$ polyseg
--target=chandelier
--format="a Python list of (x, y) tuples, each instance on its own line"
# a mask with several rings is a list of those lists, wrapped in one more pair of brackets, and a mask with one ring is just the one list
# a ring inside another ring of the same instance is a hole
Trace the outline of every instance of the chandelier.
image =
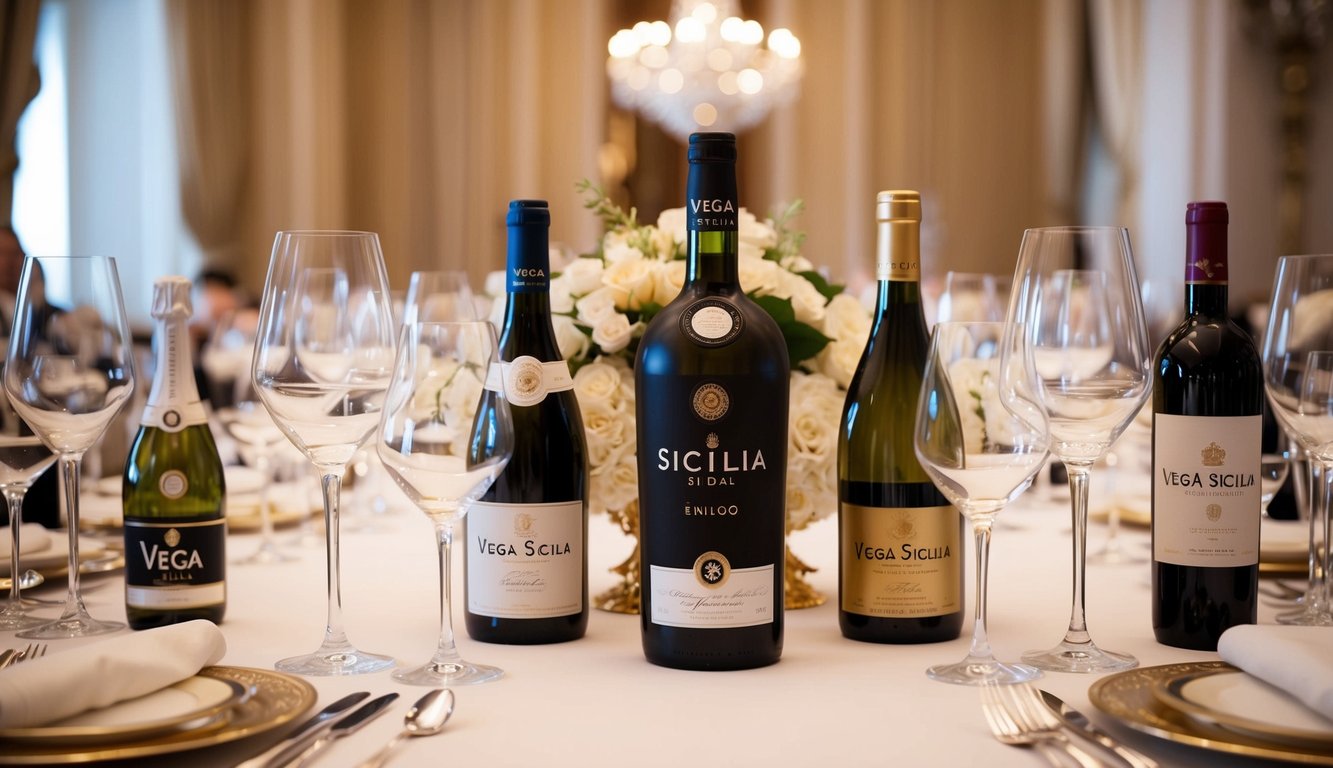
[(670, 25), (664, 21), (640, 21), (631, 28), (618, 31), (609, 41), (607, 66), (614, 101), (623, 108), (636, 110), (681, 140), (696, 130), (743, 131), (758, 123), (776, 106), (789, 102), (795, 96), (803, 68), (799, 40), (788, 29), (780, 28), (768, 32), (766, 46), (764, 31), (758, 21), (742, 19), (736, 0), (673, 0)]

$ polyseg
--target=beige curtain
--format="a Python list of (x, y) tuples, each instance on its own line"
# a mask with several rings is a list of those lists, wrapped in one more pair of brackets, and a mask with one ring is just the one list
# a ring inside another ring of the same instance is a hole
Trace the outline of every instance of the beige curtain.
[(1144, 28), (1142, 0), (1088, 0), (1088, 23), (1096, 113), (1105, 139), (1119, 172), (1119, 224), (1135, 230), (1139, 176), (1143, 73), (1143, 40)]
[(1043, 156), (1046, 173), (1045, 185), (1046, 199), (1045, 219), (1054, 224), (1073, 224), (1079, 221), (1080, 186), (1086, 148), (1083, 139), (1086, 90), (1086, 17), (1083, 0), (1043, 0), (1043, 45), (1044, 65), (1042, 69), (1043, 97)]
[(0, 7), (0, 227), (11, 227), (14, 174), (18, 166), (16, 142), (17, 124), (26, 107), (39, 90), (39, 74), (33, 59), (34, 44), (40, 9), (40, 0), (6, 0)]
[(176, 106), (180, 188), (182, 215), (204, 255), (204, 265), (233, 272), (241, 242), (240, 216), (248, 176), (249, 120), (249, 56), (241, 55), (249, 40), (249, 4), (244, 0), (168, 0), (166, 10)]

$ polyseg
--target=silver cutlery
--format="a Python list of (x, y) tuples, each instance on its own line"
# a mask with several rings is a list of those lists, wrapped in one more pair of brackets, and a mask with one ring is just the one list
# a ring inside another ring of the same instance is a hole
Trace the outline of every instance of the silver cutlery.
[(239, 764), (236, 768), (265, 768), (280, 765), (293, 758), (321, 733), (341, 717), (349, 713), (354, 706), (370, 696), (368, 691), (360, 691), (343, 697), (330, 704), (292, 730), (289, 736), (262, 753)]
[(358, 768), (381, 768), (389, 759), (394, 749), (405, 739), (412, 737), (429, 736), (441, 732), (454, 711), (454, 693), (448, 689), (434, 689), (415, 702), (404, 717), (404, 726), (381, 750), (361, 764)]
[(339, 739), (351, 735), (383, 713), (391, 703), (400, 696), (396, 693), (389, 693), (372, 700), (346, 716), (341, 718), (321, 734), (289, 763), (297, 768), (306, 764), (330, 744)]
[(1057, 696), (1045, 690), (1038, 690), (1034, 692), (1040, 696), (1042, 702), (1050, 713), (1064, 725), (1078, 734), (1113, 752), (1132, 768), (1158, 768), (1158, 764), (1150, 758), (1118, 741), (1108, 733), (1099, 728), (1089, 720), (1087, 716), (1067, 704)]
[(0, 652), (0, 670), (20, 662), (45, 655), (48, 645), (39, 643), (37, 644), (29, 644), (24, 650), (14, 649), (8, 649), (4, 652)]
[(1062, 753), (1074, 759), (1083, 768), (1105, 768), (1106, 763), (1090, 754), (1070, 740), (1058, 725), (1050, 726), (1042, 724), (1030, 709), (1031, 695), (1014, 689), (1030, 688), (1024, 684), (1004, 685), (989, 683), (981, 687), (983, 712), (993, 734), (1000, 742), (1008, 745), (1037, 747), (1052, 766), (1062, 767), (1066, 764), (1061, 758)]

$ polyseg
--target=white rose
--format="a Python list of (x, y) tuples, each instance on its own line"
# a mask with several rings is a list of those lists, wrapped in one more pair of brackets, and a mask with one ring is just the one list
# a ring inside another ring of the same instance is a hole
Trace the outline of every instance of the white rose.
[(654, 252), (654, 257), (660, 261), (670, 261), (674, 259), (679, 241), (675, 237), (672, 232), (654, 227), (651, 231), (650, 239)]
[(665, 210), (660, 213), (656, 225), (657, 229), (667, 234), (676, 242), (688, 242), (686, 208), (674, 208)]
[(567, 281), (570, 292), (576, 296), (581, 296), (589, 293), (602, 285), (601, 277), (604, 269), (602, 261), (594, 257), (580, 257), (572, 260), (561, 273), (561, 277)]
[(602, 320), (594, 326), (592, 334), (592, 341), (599, 346), (604, 353), (611, 354), (618, 352), (626, 348), (633, 336), (638, 324), (631, 325), (625, 315), (616, 314)]
[(658, 304), (664, 306), (676, 298), (680, 293), (685, 281), (686, 271), (686, 262), (681, 260), (665, 262), (655, 271), (655, 279), (653, 301)]
[(859, 363), (865, 346), (864, 340), (860, 343), (847, 340), (836, 340), (824, 347), (816, 358), (817, 368), (819, 372), (830, 377), (844, 388), (848, 387)]
[(782, 270), (776, 263), (765, 259), (742, 255), (738, 261), (738, 271), (739, 281), (745, 293), (753, 293), (757, 295), (766, 295), (774, 293), (778, 288), (782, 278), (777, 274)]
[(574, 301), (569, 283), (562, 275), (551, 279), (549, 285), (549, 298), (551, 312), (558, 314), (566, 314), (574, 311)]
[(622, 510), (637, 498), (638, 492), (637, 460), (635, 454), (626, 452), (621, 454), (614, 464), (602, 467), (600, 471), (590, 476), (592, 503), (602, 510)]
[(834, 296), (826, 305), (822, 332), (830, 338), (841, 341), (853, 342), (863, 347), (868, 337), (871, 326), (871, 317), (858, 300), (846, 293), (841, 293)]
[(575, 323), (574, 319), (566, 315), (552, 315), (552, 321), (553, 327), (561, 356), (565, 359), (580, 359), (586, 356), (590, 348), (590, 339)]
[(485, 279), (483, 289), (485, 294), (494, 297), (502, 296), (506, 293), (507, 287), (507, 283), (506, 272), (501, 270), (488, 273)]
[(826, 299), (808, 280), (779, 268), (775, 273), (778, 278), (778, 285), (773, 294), (791, 299), (797, 321), (817, 326), (824, 319)]
[(655, 273), (659, 267), (659, 263), (646, 260), (640, 258), (620, 261), (610, 265), (603, 274), (603, 283), (612, 290), (617, 308), (623, 310), (638, 310), (644, 301), (651, 301), (654, 295)]
[(608, 287), (603, 286), (589, 293), (575, 302), (578, 321), (590, 327), (616, 313), (615, 293)]
[[(756, 259), (763, 260), (765, 253), (764, 249), (751, 243), (741, 241), (738, 245), (738, 253), (741, 259)], [(768, 261), (777, 266), (777, 262)]]
[(580, 399), (580, 409), (583, 420), (590, 464), (594, 469), (615, 461), (618, 456), (633, 450), (634, 440), (634, 430), (633, 417), (612, 408), (605, 402), (592, 399)]
[(644, 260), (644, 254), (636, 247), (632, 246), (622, 239), (612, 244), (604, 247), (603, 254), (608, 268), (623, 262), (637, 262)]
[(503, 326), (507, 303), (507, 298), (496, 298), (492, 303), (489, 313), (487, 318), (497, 330), (497, 335)]
[(815, 500), (813, 494), (809, 493), (803, 483), (788, 481), (786, 488), (786, 500), (787, 528), (794, 531), (806, 527), (816, 514)]
[(816, 469), (836, 457), (841, 410), (844, 403), (844, 397), (833, 380), (820, 374), (805, 374), (793, 373), (790, 396), (789, 441), (789, 462), (804, 464)]
[(611, 358), (604, 358), (581, 367), (574, 376), (574, 390), (581, 404), (586, 401), (600, 401), (613, 410), (620, 410), (622, 399), (620, 394), (622, 381), (621, 372), (615, 367), (602, 361)]
[(738, 236), (741, 243), (747, 243), (757, 247), (762, 250), (773, 247), (777, 244), (776, 232), (769, 221), (762, 221), (758, 219), (750, 212), (742, 206), (738, 215)]
[(790, 271), (796, 273), (801, 273), (809, 271), (816, 271), (812, 262), (800, 255), (788, 255), (782, 259), (781, 266)]

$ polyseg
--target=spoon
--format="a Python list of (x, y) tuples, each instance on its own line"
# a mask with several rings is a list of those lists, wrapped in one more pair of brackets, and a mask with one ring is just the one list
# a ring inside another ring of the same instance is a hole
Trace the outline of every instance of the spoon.
[(378, 752), (359, 766), (359, 768), (379, 768), (387, 762), (392, 752), (402, 740), (408, 737), (429, 736), (440, 732), (452, 714), (454, 707), (454, 695), (450, 689), (434, 689), (423, 696), (413, 704), (404, 717), (404, 727)]

